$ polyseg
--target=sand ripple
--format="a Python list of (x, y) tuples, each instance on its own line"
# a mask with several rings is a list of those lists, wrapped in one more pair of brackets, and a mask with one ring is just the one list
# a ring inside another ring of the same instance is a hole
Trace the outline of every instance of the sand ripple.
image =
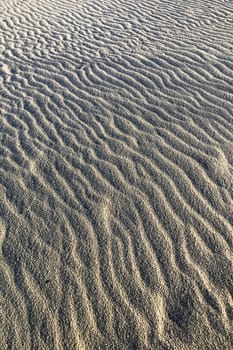
[(1, 349), (80, 349), (205, 350), (219, 349), (230, 350), (233, 346), (233, 118), (233, 7), (231, 1), (151, 1), (39, 0), (0, 0), (0, 261), (0, 296)]

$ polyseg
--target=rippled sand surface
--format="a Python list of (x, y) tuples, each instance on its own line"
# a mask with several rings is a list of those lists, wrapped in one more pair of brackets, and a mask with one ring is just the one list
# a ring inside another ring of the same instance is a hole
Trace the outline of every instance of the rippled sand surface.
[(101, 0), (0, 0), (0, 350), (233, 350), (233, 36), (233, 1), (214, 0)]

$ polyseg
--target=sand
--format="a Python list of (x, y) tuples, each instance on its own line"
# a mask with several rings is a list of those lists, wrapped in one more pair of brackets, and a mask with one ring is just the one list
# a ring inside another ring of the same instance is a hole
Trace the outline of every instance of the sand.
[(201, 1), (181, 0), (0, 0), (0, 350), (229, 350), (233, 349), (233, 44), (233, 1), (213, 0)]

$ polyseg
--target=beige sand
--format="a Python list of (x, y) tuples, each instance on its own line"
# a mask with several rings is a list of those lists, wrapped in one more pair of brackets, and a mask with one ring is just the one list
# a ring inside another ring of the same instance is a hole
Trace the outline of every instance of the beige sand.
[(80, 350), (233, 350), (233, 69), (233, 1), (207, 0), (179, 0), (0, 0), (0, 277), (0, 350), (7, 350)]

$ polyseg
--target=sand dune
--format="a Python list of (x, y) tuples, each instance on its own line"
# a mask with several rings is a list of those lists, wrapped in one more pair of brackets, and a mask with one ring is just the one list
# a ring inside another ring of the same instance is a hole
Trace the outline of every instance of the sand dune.
[(92, 350), (229, 350), (233, 348), (233, 52), (233, 5), (231, 1), (113, 0), (0, 0), (0, 292), (0, 349), (29, 350), (43, 349)]

